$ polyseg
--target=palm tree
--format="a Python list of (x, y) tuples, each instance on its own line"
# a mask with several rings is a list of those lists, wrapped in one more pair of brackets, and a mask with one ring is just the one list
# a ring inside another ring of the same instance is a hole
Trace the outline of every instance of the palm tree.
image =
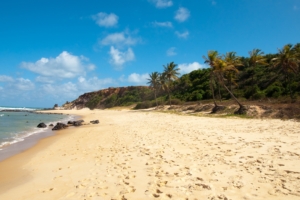
[(259, 65), (265, 65), (263, 66), (269, 65), (266, 62), (266, 60), (264, 56), (263, 57), (264, 52), (263, 52), (259, 49), (253, 49), (253, 50), (249, 52), (250, 57), (248, 63), (249, 67), (252, 67), (253, 73), (252, 71), (251, 79), (252, 87), (254, 87), (254, 78), (255, 70), (258, 64)]
[(235, 70), (229, 70), (225, 71), (224, 76), (226, 79), (228, 81), (230, 90), (232, 91), (232, 84), (237, 85), (236, 81), (235, 83), (237, 72), (239, 72), (235, 69), (238, 68), (236, 67), (243, 66), (242, 61), (241, 63), (240, 57), (236, 56), (236, 52), (227, 52), (224, 57), (224, 61), (226, 62), (228, 66), (233, 67), (231, 68)]
[(289, 74), (292, 73), (296, 73), (299, 71), (299, 67), (300, 59), (298, 54), (297, 56), (297, 51), (294, 50), (297, 48), (293, 48), (291, 44), (286, 44), (282, 49), (278, 49), (278, 55), (277, 57), (272, 59), (271, 62), (272, 62), (274, 67), (280, 67), (280, 70), (278, 74), (284, 73), (286, 85), (288, 85), (289, 79)]
[(162, 67), (164, 67), (164, 71), (162, 77), (164, 77), (167, 81), (167, 88), (169, 99), (169, 103), (171, 107), (171, 97), (170, 93), (171, 83), (175, 80), (177, 80), (180, 73), (178, 71), (181, 69), (177, 68), (177, 64), (176, 64), (173, 62), (172, 62), (170, 63), (165, 66)]
[(205, 60), (204, 64), (205, 63), (209, 65), (211, 69), (210, 78), (210, 88), (212, 92), (213, 99), (215, 107), (219, 107), (218, 106), (215, 99), (214, 90), (214, 84), (212, 83), (216, 82), (214, 80), (215, 76), (214, 78), (214, 69), (216, 62), (219, 58), (218, 52), (213, 50), (209, 51), (208, 50), (208, 54), (207, 59), (204, 55), (203, 58)]
[[(237, 103), (239, 106), (239, 108), (238, 113), (240, 114), (244, 113), (245, 109), (245, 108), (239, 101), (231, 91), (226, 85), (224, 79), (225, 81), (224, 74), (227, 71), (231, 71), (238, 72), (235, 65), (230, 62), (226, 62), (226, 60), (222, 60), (220, 57), (219, 59), (217, 59), (214, 65), (213, 73), (214, 73), (218, 80), (221, 84), (228, 92), (231, 96)], [(236, 63), (238, 63), (237, 61)]]
[(148, 84), (150, 84), (150, 88), (151, 86), (154, 90), (154, 95), (156, 103), (156, 106), (158, 106), (156, 94), (156, 92), (159, 86), (159, 78), (160, 76), (158, 72), (153, 72), (150, 74), (149, 75), (150, 78), (146, 80), (148, 80)]

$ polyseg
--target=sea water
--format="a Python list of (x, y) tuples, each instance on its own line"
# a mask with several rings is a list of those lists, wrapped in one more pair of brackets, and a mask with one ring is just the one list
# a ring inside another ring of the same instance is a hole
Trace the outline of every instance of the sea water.
[[(66, 123), (66, 122), (75, 118), (75, 116), (66, 115), (58, 114), (38, 113), (33, 111), (40, 110), (40, 108), (23, 108), (1, 107), (0, 105), (0, 161), (1, 159), (1, 153), (5, 152), (5, 150), (11, 146), (18, 146), (22, 145), (22, 142), (26, 142), (26, 139), (31, 137), (34, 138), (43, 138), (40, 136), (52, 130), (49, 127), (50, 124), (56, 125), (57, 122), (62, 122)], [(47, 128), (37, 128), (37, 125), (42, 122), (47, 125)]]

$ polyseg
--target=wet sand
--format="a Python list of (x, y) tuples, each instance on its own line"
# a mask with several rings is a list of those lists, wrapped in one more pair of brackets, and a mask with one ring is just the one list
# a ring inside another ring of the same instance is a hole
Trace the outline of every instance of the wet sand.
[(52, 199), (154, 199), (285, 199), (300, 199), (300, 123), (293, 121), (228, 118), (219, 118), (199, 117), (159, 113), (153, 111), (105, 110), (81, 110), (77, 111), (57, 111), (70, 114), (81, 115), (86, 123), (91, 120), (100, 119), (100, 124), (91, 124), (71, 129), (60, 131), (54, 136), (41, 140), (38, 144), (26, 151), (8, 159), (0, 163), (0, 199)]

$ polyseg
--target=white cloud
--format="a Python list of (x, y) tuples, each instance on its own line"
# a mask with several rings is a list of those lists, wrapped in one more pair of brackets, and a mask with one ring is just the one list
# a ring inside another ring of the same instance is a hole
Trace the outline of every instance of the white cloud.
[(129, 82), (142, 85), (146, 85), (147, 81), (148, 81), (147, 79), (149, 78), (149, 74), (141, 74), (133, 73), (129, 75), (128, 78), (128, 82)]
[(157, 8), (164, 8), (172, 6), (173, 4), (172, 0), (148, 0), (153, 3), (154, 3)]
[(131, 48), (128, 48), (128, 50), (123, 52), (117, 49), (112, 46), (111, 46), (109, 54), (110, 54), (111, 58), (110, 63), (113, 65), (117, 66), (117, 68), (122, 68), (122, 65), (127, 62), (135, 59), (135, 57), (134, 53)]
[(156, 22), (156, 21), (152, 23), (154, 26), (165, 27), (172, 28), (173, 27), (172, 23), (168, 21), (166, 22)]
[(175, 19), (179, 22), (183, 22), (187, 20), (190, 16), (190, 11), (187, 9), (183, 7), (180, 7), (176, 12)]
[(70, 99), (68, 98), (77, 98), (80, 92), (78, 89), (77, 85), (71, 82), (66, 82), (68, 83), (58, 84), (46, 84), (42, 85), (40, 89), (48, 94), (48, 96), (50, 96), (53, 98)]
[(166, 53), (167, 53), (167, 56), (174, 56), (178, 54), (175, 52), (176, 48), (174, 47), (172, 47), (168, 49)]
[(55, 82), (53, 78), (49, 77), (39, 76), (38, 77), (37, 76), (35, 80), (36, 82), (45, 83), (54, 83)]
[(112, 78), (99, 79), (96, 77), (94, 77), (87, 79), (83, 77), (79, 77), (78, 80), (77, 86), (82, 92), (82, 94), (86, 92), (96, 91), (97, 90), (102, 89), (106, 87), (116, 83)]
[(299, 9), (297, 5), (294, 5), (293, 8), (294, 10), (298, 10)]
[(214, 0), (211, 0), (212, 5), (216, 5), (218, 3)]
[(34, 83), (32, 83), (29, 79), (19, 78), (18, 78), (14, 84), (14, 87), (19, 90), (25, 91), (26, 90), (33, 90), (35, 87)]
[(99, 42), (103, 45), (114, 45), (120, 47), (118, 48), (125, 46), (132, 46), (140, 42), (140, 38), (136, 38), (132, 37), (130, 33), (128, 31), (124, 31), (124, 32), (115, 33), (107, 35), (107, 36)]
[(80, 75), (84, 75), (86, 73), (86, 69), (88, 70), (92, 70), (96, 67), (92, 64), (88, 63), (86, 63), (87, 58), (86, 58), (82, 56), (75, 56), (71, 54), (66, 51), (63, 51), (62, 53), (55, 58), (42, 58), (34, 63), (28, 62), (22, 62), (20, 66), (38, 74), (44, 77), (63, 78), (73, 78)]
[(179, 38), (183, 38), (186, 39), (189, 35), (189, 31), (185, 31), (181, 33), (177, 31), (175, 33)]
[(190, 73), (190, 72), (201, 68), (205, 68), (206, 67), (205, 65), (201, 65), (201, 64), (197, 62), (192, 62), (194, 63), (187, 63), (179, 64), (178, 67), (180, 70), (178, 71), (182, 74), (185, 74)]
[(14, 80), (12, 77), (4, 75), (0, 75), (0, 82), (13, 82)]
[(108, 14), (103, 12), (101, 12), (97, 14), (92, 16), (92, 17), (96, 22), (99, 26), (110, 27), (116, 26), (118, 22), (119, 17), (113, 13)]

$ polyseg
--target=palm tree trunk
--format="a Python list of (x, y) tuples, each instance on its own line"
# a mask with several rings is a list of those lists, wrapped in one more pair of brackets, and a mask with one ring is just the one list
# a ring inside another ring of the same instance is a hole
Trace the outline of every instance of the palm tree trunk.
[(157, 99), (156, 94), (156, 90), (155, 88), (154, 93), (156, 103), (156, 107), (158, 107)]
[(210, 86), (212, 93), (214, 104), (216, 108), (218, 106), (215, 99), (214, 91), (212, 81), (212, 76), (210, 79)]
[(218, 89), (219, 97), (219, 101), (222, 102), (222, 98), (220, 90), (220, 84), (218, 84)]
[(244, 107), (238, 100), (234, 95), (228, 88), (225, 84), (222, 76), (221, 78), (222, 84), (227, 91), (228, 91), (232, 98), (236, 101), (240, 108)]
[(171, 101), (170, 90), (168, 89), (169, 102), (170, 108), (171, 106)]

